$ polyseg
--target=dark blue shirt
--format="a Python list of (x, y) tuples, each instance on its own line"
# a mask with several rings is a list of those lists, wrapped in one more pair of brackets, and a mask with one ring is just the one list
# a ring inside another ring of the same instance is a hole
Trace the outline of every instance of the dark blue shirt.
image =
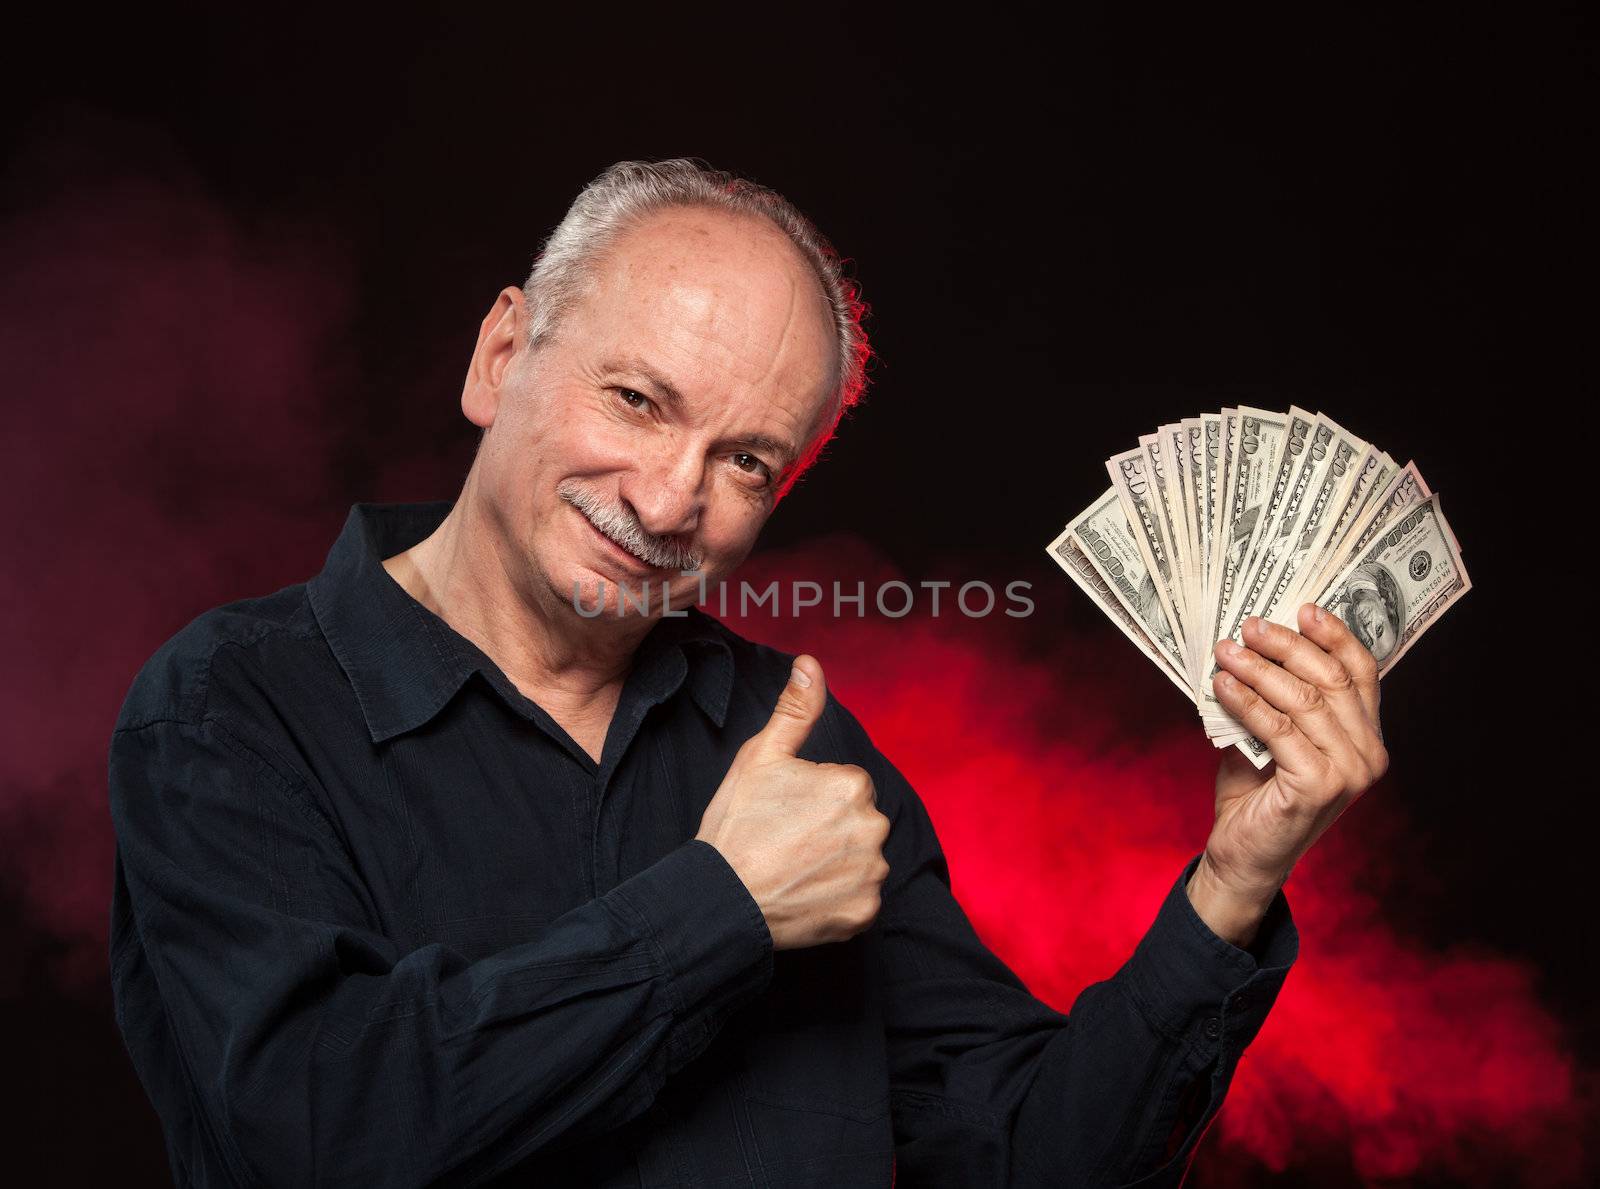
[(598, 764), (475, 645), (409, 595), (380, 564), (433, 532), (451, 506), (357, 504), (316, 579), (203, 613), (160, 648), (133, 680), (110, 743), (110, 803), (117, 843), (109, 954), (118, 1024), (163, 1129), (179, 1185), (829, 1186), (1176, 1185), (1297, 953), (1297, 934), (1281, 893), (1249, 953), (1217, 938), (1192, 910), (1183, 887), (1198, 855), (1180, 872), (1148, 933), (1115, 976), (1085, 988), (1066, 1016), (1043, 1004), (978, 938), (950, 889), (948, 868), (923, 802), (833, 695), (800, 756), (864, 766), (891, 823), (882, 911), (872, 928), (844, 943), (776, 952), (759, 907), (719, 851), (692, 836), (740, 745), (767, 721), (794, 657), (744, 639), (701, 612), (659, 620), (636, 653)]

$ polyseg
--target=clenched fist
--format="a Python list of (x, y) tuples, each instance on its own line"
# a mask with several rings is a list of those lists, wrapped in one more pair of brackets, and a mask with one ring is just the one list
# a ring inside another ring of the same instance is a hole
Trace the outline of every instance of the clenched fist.
[(704, 814), (696, 837), (715, 846), (737, 873), (763, 912), (776, 949), (798, 948), (845, 940), (867, 929), (877, 917), (889, 866), (881, 851), (891, 829), (888, 819), (877, 810), (875, 789), (868, 773), (859, 766), (809, 762), (796, 757), (826, 704), (826, 686), (819, 662), (808, 654), (798, 657), (767, 725), (744, 743)]

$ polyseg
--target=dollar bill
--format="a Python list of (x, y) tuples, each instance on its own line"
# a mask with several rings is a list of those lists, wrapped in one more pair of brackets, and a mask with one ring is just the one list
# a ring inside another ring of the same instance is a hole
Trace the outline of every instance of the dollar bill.
[(1189, 676), (1187, 632), (1181, 611), (1174, 594), (1177, 571), (1169, 534), (1156, 490), (1146, 471), (1146, 448), (1142, 445), (1108, 460), (1106, 466), (1139, 552), (1154, 583), (1157, 598), (1170, 623), (1173, 635), (1178, 645), (1181, 670)]
[(1289, 495), (1278, 518), (1272, 542), (1263, 549), (1257, 570), (1241, 601), (1248, 605), (1247, 613), (1271, 618), (1283, 596), (1293, 591), (1300, 567), (1321, 544), (1332, 523), (1331, 514), (1356, 478), (1358, 460), (1371, 447), (1327, 418), (1320, 418), (1313, 432), (1313, 442), (1298, 470)]
[(1360, 520), (1373, 498), (1382, 492), (1397, 470), (1397, 465), (1391, 456), (1375, 447), (1370, 447), (1359, 463), (1357, 475), (1341, 511), (1313, 559), (1301, 566), (1294, 590), (1284, 596), (1295, 607), (1304, 601), (1301, 597), (1336, 555), (1338, 546), (1352, 526)]
[(1215, 532), (1216, 507), (1222, 479), (1222, 416), (1218, 414), (1201, 414), (1200, 419), (1200, 476), (1197, 485), (1200, 495), (1201, 518), (1198, 524), (1201, 562), (1201, 604), (1203, 607), (1211, 582), (1211, 570)]
[(1143, 436), (1138, 440), (1145, 453), (1146, 473), (1155, 497), (1154, 506), (1159, 514), (1172, 560), (1173, 599), (1185, 621), (1189, 620), (1191, 609), (1188, 602), (1187, 559), (1183, 541), (1184, 533), (1180, 510), (1182, 501), (1178, 488), (1180, 470), (1172, 461), (1172, 427), (1161, 427), (1153, 434)]
[(1223, 622), (1246, 596), (1250, 577), (1256, 570), (1261, 553), (1275, 537), (1279, 517), (1307, 451), (1315, 443), (1316, 415), (1292, 405), (1290, 410), (1287, 430), (1282, 447), (1277, 457), (1265, 507), (1255, 529), (1245, 563), (1241, 568), (1223, 615)]
[(1169, 478), (1168, 483), (1175, 548), (1179, 558), (1183, 584), (1181, 600), (1191, 620), (1196, 603), (1195, 580), (1198, 570), (1192, 551), (1192, 533), (1189, 521), (1188, 470), (1183, 432), (1180, 424), (1174, 423), (1160, 427), (1164, 458)]
[(1183, 513), (1186, 535), (1186, 552), (1189, 559), (1187, 603), (1192, 608), (1199, 608), (1203, 595), (1204, 563), (1201, 547), (1201, 532), (1200, 523), (1203, 512), (1201, 430), (1199, 417), (1182, 419), (1178, 424), (1177, 442), (1182, 462)]
[(1437, 494), (1400, 510), (1316, 599), (1317, 604), (1340, 618), (1377, 661), (1380, 677), (1390, 671), (1431, 625), (1472, 587), (1457, 540), (1442, 514)]
[(1132, 617), (1143, 635), (1174, 670), (1183, 675), (1182, 687), (1192, 693), (1192, 686), (1187, 679), (1183, 647), (1159, 597), (1157, 580), (1145, 557), (1116, 489), (1112, 487), (1068, 523), (1065, 532), (1126, 613)]
[[(1282, 502), (1315, 420), (1312, 414), (1293, 406), (1287, 414), (1265, 414), (1263, 410), (1241, 407), (1239, 414), (1238, 457), (1235, 461), (1233, 507), (1229, 509), (1230, 525), (1215, 602), (1207, 608), (1207, 652), (1203, 659), (1203, 673), (1215, 664), (1208, 647), (1233, 633), (1225, 625), (1242, 597), (1245, 577), (1250, 573), (1261, 540)], [(1196, 675), (1197, 703), (1203, 713), (1223, 713), (1208, 679)]]
[(1331, 577), (1347, 565), (1350, 557), (1361, 550), (1374, 537), (1381, 532), (1396, 513), (1427, 498), (1431, 493), (1414, 462), (1408, 462), (1377, 498), (1369, 503), (1364, 517), (1351, 527), (1343, 544), (1329, 553), (1320, 563), (1316, 573), (1308, 575), (1292, 603), (1287, 602), (1276, 611), (1275, 620), (1294, 626), (1286, 616), (1286, 607), (1298, 608), (1300, 602), (1310, 600), (1313, 593), (1322, 590)]
[[(1192, 690), (1157, 644), (1147, 633), (1073, 536), (1073, 529), (1070, 524), (1050, 544), (1047, 551), (1080, 588), (1084, 590), (1129, 639), (1185, 694), (1192, 697)], [(1111, 503), (1116, 507), (1116, 500), (1113, 492)]]
[(1215, 641), (1241, 637), (1244, 620), (1254, 614), (1296, 628), (1298, 608), (1307, 600), (1334, 612), (1375, 655), (1384, 674), (1470, 586), (1456, 538), (1414, 462), (1398, 468), (1392, 456), (1347, 431), (1330, 417), (1293, 406), (1284, 413), (1241, 405), (1163, 425), (1105, 463), (1112, 486), (1069, 522), (1047, 548), (1058, 565), (1197, 708), (1205, 733), (1216, 747), (1234, 746), (1259, 769), (1271, 761), (1271, 752), (1215, 700)]

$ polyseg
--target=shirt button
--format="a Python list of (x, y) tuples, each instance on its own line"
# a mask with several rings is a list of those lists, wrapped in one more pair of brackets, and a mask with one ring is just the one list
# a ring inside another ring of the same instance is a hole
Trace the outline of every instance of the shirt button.
[(1216, 1040), (1220, 1035), (1220, 1023), (1217, 1017), (1207, 1018), (1204, 1024), (1204, 1033), (1208, 1040)]
[(1243, 993), (1238, 993), (1233, 996), (1230, 1007), (1231, 1010), (1237, 1012), (1241, 1011), (1249, 1004), (1248, 996)]

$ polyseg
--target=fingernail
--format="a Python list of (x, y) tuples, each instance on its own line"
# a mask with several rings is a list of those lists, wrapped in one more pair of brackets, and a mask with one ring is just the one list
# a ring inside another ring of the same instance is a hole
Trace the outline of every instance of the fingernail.
[(791, 682), (803, 688), (811, 686), (812, 680), (806, 672), (797, 665), (793, 665), (790, 677)]
[(1313, 621), (1320, 624), (1324, 621), (1326, 614), (1325, 610), (1318, 605), (1313, 611)]
[(1230, 673), (1224, 672), (1219, 674), (1216, 680), (1219, 685), (1231, 688), (1235, 684), (1236, 678)]
[(1230, 639), (1219, 642), (1223, 655), (1232, 657), (1241, 654), (1243, 650), (1239, 644)]

